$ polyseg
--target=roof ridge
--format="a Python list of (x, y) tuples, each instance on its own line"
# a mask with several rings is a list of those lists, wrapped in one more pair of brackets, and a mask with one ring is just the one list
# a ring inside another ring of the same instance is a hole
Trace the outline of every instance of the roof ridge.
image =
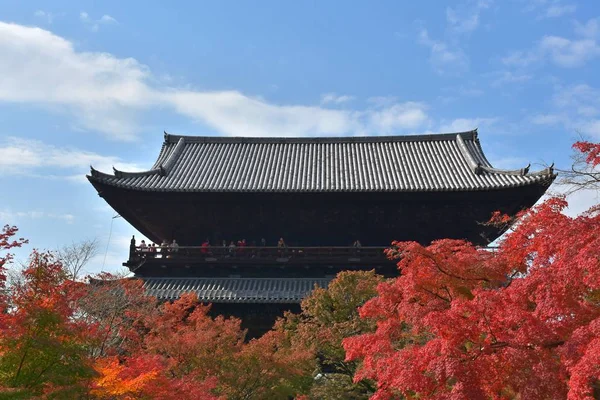
[(174, 165), (182, 151), (186, 141), (184, 137), (180, 137), (172, 152), (169, 155), (165, 161), (163, 161), (159, 168), (163, 171), (164, 174), (168, 174)]
[(362, 136), (310, 137), (252, 137), (230, 136), (194, 136), (170, 134), (165, 131), (164, 136), (165, 144), (170, 144), (177, 143), (180, 138), (184, 138), (187, 143), (363, 143), (400, 142), (433, 141), (454, 141), (457, 135), (461, 136), (465, 140), (478, 140), (478, 136), (477, 129), (468, 131), (451, 133), (444, 133), (409, 135)]

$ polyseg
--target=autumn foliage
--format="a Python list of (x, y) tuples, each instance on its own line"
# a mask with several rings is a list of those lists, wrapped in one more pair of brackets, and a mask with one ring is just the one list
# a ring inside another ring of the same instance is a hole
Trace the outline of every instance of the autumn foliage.
[(596, 143), (592, 143), (587, 141), (579, 141), (574, 144), (573, 147), (585, 156), (585, 162), (594, 167), (600, 165), (600, 144)]
[[(370, 379), (378, 383), (374, 399), (388, 399), (402, 397), (410, 399), (591, 399), (600, 397), (600, 211), (597, 206), (574, 219), (562, 213), (567, 204), (563, 198), (553, 198), (521, 215), (519, 222), (494, 251), (479, 249), (461, 240), (440, 240), (426, 246), (413, 242), (395, 242), (388, 256), (399, 260), (400, 277), (378, 285), (378, 296), (365, 304), (360, 311), (361, 317), (377, 321), (376, 332), (344, 339), (348, 360), (363, 360), (355, 380)], [(590, 163), (598, 159), (589, 149)]]
[[(426, 245), (413, 242), (394, 242), (387, 255), (398, 262), (399, 276), (388, 280), (369, 271), (341, 272), (326, 289), (318, 288), (303, 301), (301, 314), (285, 314), (265, 336), (248, 342), (238, 319), (210, 316), (210, 306), (200, 304), (194, 294), (185, 294), (176, 302), (160, 304), (145, 293), (141, 281), (102, 274), (85, 283), (76, 281), (53, 253), (34, 251), (17, 279), (6, 279), (6, 269), (12, 259), (10, 251), (27, 241), (15, 238), (18, 229), (5, 225), (0, 235), (0, 398), (7, 399), (263, 399), (489, 399), (600, 399), (600, 206), (575, 218), (563, 214), (567, 204), (564, 198), (552, 198), (514, 218), (496, 213), (490, 223), (513, 226), (495, 250), (483, 249), (461, 240), (440, 240)], [(581, 141), (574, 146), (586, 164), (585, 187), (597, 187), (600, 145)]]
[[(2, 312), (0, 316), (0, 398), (21, 399), (35, 398), (76, 399), (193, 399), (206, 400), (229, 399), (279, 399), (294, 396), (312, 380), (311, 373), (314, 366), (311, 354), (301, 349), (287, 346), (281, 333), (272, 332), (259, 339), (247, 342), (239, 319), (209, 316), (209, 306), (200, 304), (194, 294), (186, 294), (173, 303), (158, 304), (154, 298), (146, 295), (140, 281), (133, 279), (119, 279), (103, 274), (86, 283), (71, 280), (63, 265), (51, 254), (34, 251), (18, 279), (8, 284), (3, 280)], [(6, 227), (2, 240), (4, 250), (19, 246), (23, 241), (10, 241), (17, 229)], [(10, 260), (10, 255), (3, 254), (4, 260)]]

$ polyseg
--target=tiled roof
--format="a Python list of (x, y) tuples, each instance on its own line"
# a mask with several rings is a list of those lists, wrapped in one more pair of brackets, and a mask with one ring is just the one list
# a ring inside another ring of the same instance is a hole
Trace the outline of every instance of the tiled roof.
[(158, 159), (149, 171), (131, 173), (115, 170), (113, 176), (92, 169), (90, 181), (136, 190), (191, 192), (280, 192), (443, 191), (485, 190), (522, 186), (542, 182), (549, 185), (555, 175), (551, 167), (535, 173), (529, 173), (529, 166), (518, 170), (502, 170), (493, 168), (484, 155), (475, 131), (461, 133), (407, 136), (325, 138), (262, 138), (177, 136), (167, 134)]
[(323, 278), (206, 278), (142, 278), (147, 293), (161, 300), (174, 300), (180, 297), (185, 292), (195, 292), (200, 301), (216, 303), (298, 303), (309, 293), (314, 289), (315, 285), (326, 288), (331, 279)]

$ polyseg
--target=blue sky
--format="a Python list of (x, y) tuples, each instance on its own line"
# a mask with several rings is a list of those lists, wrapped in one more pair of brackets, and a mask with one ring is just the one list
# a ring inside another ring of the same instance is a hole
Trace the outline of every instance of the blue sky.
[[(570, 145), (581, 134), (600, 141), (600, 3), (596, 0), (502, 0), (387, 2), (260, 1), (178, 2), (176, 7), (159, 1), (27, 1), (5, 0), (0, 5), (0, 179), (4, 192), (0, 202), (0, 222), (18, 225), (31, 244), (17, 255), (23, 259), (32, 247), (49, 249), (85, 238), (99, 238), (102, 253), (89, 265), (89, 272), (101, 269), (106, 251), (106, 270), (115, 271), (127, 256), (128, 239), (134, 231), (123, 219), (111, 219), (114, 213), (84, 179), (90, 165), (109, 173), (113, 165), (122, 170), (145, 170), (156, 160), (164, 132), (197, 135), (282, 136), (327, 136), (413, 134), (470, 130), (478, 126), (481, 142), (492, 163), (501, 168), (520, 168), (531, 162), (535, 169), (555, 161), (558, 167), (569, 167)], [(576, 211), (597, 200), (597, 193), (583, 193), (572, 199)], [(107, 247), (110, 223), (114, 222), (111, 240)]]

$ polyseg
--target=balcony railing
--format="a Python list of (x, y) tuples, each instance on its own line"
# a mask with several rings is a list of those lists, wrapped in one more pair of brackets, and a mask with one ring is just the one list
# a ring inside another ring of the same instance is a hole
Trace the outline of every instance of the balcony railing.
[(370, 246), (360, 247), (346, 247), (342, 246), (334, 247), (313, 246), (291, 247), (219, 247), (181, 246), (177, 248), (156, 246), (143, 248), (137, 247), (131, 249), (130, 261), (144, 260), (148, 261), (156, 259), (202, 262), (227, 263), (239, 262), (244, 263), (264, 262), (273, 263), (332, 262), (385, 262), (387, 259), (384, 253), (385, 247), (374, 247)]

